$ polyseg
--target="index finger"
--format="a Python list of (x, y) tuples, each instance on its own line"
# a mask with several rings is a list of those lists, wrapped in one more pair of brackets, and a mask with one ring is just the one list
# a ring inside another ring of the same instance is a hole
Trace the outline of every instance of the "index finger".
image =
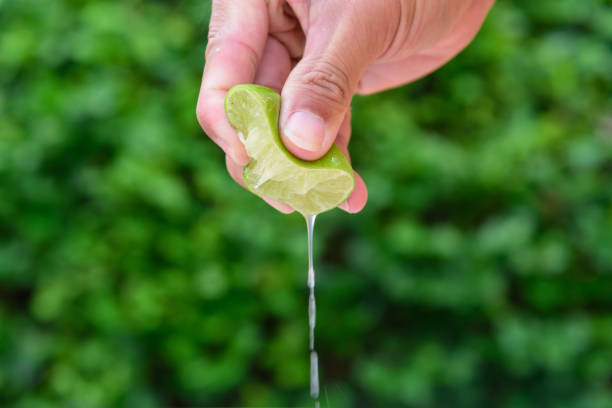
[(262, 56), (268, 34), (268, 17), (267, 6), (264, 0), (214, 0), (209, 28), (209, 38), (206, 50), (206, 59), (197, 108), (198, 120), (207, 135), (216, 143), (238, 164), (245, 165), (249, 160), (245, 150), (235, 131), (227, 121), (224, 110), (224, 99), (228, 90), (235, 85), (253, 82)]

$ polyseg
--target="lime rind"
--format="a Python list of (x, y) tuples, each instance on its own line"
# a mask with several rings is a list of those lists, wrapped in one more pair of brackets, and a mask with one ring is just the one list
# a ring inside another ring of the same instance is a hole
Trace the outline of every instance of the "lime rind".
[(264, 86), (247, 84), (235, 86), (228, 93), (225, 100), (225, 108), (228, 121), (237, 131), (251, 160), (249, 164), (244, 168), (243, 179), (248, 189), (258, 195), (264, 195), (286, 203), (305, 215), (312, 215), (332, 209), (346, 200), (354, 188), (355, 183), (354, 174), (348, 160), (342, 151), (335, 144), (321, 159), (314, 161), (303, 161), (293, 156), (282, 143), (278, 130), (278, 120), (280, 109), (280, 95), (275, 91)]

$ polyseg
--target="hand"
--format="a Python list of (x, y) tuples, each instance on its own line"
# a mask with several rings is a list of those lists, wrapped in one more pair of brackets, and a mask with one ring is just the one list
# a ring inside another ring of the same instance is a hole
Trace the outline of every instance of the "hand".
[[(350, 136), (350, 102), (355, 93), (368, 94), (395, 87), (416, 80), (443, 65), (463, 49), (475, 36), (495, 0), (214, 0), (203, 77), (197, 108), (197, 117), (203, 129), (225, 152), (228, 171), (237, 182), (242, 184), (242, 167), (250, 161), (236, 133), (226, 120), (223, 104), (226, 92), (235, 85), (245, 83), (263, 84), (282, 93), (282, 103), (279, 124), (283, 143), (295, 156), (307, 160), (319, 159), (335, 142), (347, 155)], [(360, 212), (367, 199), (367, 190), (361, 177), (356, 173), (356, 186), (350, 197), (339, 207), (349, 212)], [(263, 197), (272, 206), (285, 213), (294, 211), (285, 204)]]

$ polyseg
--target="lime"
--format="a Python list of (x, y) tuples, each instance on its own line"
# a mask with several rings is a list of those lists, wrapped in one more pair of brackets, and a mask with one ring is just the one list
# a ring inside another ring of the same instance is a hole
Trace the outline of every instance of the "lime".
[(346, 156), (335, 144), (321, 159), (314, 161), (304, 161), (293, 156), (284, 146), (279, 136), (278, 123), (281, 99), (276, 91), (260, 85), (245, 84), (236, 86), (230, 89), (225, 99), (225, 110), (229, 122), (236, 130), (251, 160), (244, 169), (243, 179), (247, 188), (256, 194), (267, 196), (287, 204), (304, 215), (314, 215), (334, 208), (346, 200), (355, 186), (355, 180), (352, 168)]

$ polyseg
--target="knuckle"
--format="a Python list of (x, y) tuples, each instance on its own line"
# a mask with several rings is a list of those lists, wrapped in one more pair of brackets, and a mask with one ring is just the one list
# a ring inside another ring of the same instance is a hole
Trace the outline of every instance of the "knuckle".
[(335, 104), (342, 105), (346, 105), (351, 96), (350, 93), (351, 86), (348, 74), (342, 67), (334, 63), (326, 61), (319, 61), (304, 74), (301, 81), (313, 92), (319, 97)]
[(206, 49), (205, 56), (206, 60), (212, 59), (214, 54), (221, 55), (225, 57), (230, 56), (233, 60), (238, 61), (242, 64), (246, 64), (251, 72), (255, 74), (259, 65), (260, 56), (250, 44), (239, 38), (232, 36), (218, 34), (214, 32), (211, 35), (209, 32), (209, 38)]

